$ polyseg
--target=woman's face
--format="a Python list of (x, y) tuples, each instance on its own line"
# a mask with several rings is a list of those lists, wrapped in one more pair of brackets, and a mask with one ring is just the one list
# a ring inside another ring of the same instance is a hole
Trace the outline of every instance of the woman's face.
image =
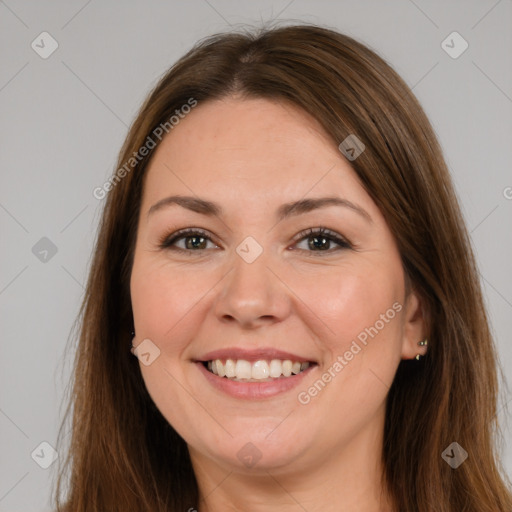
[[(412, 358), (423, 350), (416, 345), (423, 335), (416, 295), (405, 297), (403, 269), (395, 241), (378, 208), (363, 188), (351, 166), (317, 122), (296, 107), (263, 99), (229, 99), (200, 104), (165, 137), (152, 159), (145, 181), (131, 280), (131, 294), (136, 336), (143, 379), (156, 406), (189, 446), (193, 460), (206, 460), (239, 470), (301, 467), (310, 468), (358, 444), (376, 443), (383, 428), (385, 399), (401, 358)], [(192, 233), (176, 235), (176, 231), (190, 229)], [(170, 196), (181, 196), (181, 202), (170, 200)]]

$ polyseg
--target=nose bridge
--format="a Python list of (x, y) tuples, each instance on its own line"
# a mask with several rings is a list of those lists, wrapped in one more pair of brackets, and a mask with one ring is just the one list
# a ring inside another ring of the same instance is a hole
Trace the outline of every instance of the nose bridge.
[(279, 280), (270, 269), (274, 266), (272, 262), (272, 256), (270, 250), (263, 248), (253, 237), (247, 237), (236, 249), (232, 259), (232, 266), (231, 270), (223, 281), (223, 287), (217, 299), (216, 312), (219, 318), (236, 320), (242, 324), (246, 325), (263, 320), (280, 320), (286, 313), (286, 298)]

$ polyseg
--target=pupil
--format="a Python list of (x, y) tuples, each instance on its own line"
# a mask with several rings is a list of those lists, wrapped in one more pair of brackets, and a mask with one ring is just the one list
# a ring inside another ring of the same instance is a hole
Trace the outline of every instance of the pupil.
[[(310, 248), (318, 248), (322, 249), (327, 247), (328, 243), (328, 239), (327, 239), (324, 237), (318, 237), (316, 236), (311, 238), (314, 240), (313, 244), (310, 244)], [(316, 243), (320, 240), (326, 243), (322, 243), (318, 244)]]
[(192, 242), (192, 243), (189, 242), (192, 240), (200, 240), (199, 244), (201, 244), (204, 242), (205, 238), (203, 237), (193, 236), (189, 236), (191, 237), (187, 237), (187, 247), (190, 248), (198, 248), (198, 244)]

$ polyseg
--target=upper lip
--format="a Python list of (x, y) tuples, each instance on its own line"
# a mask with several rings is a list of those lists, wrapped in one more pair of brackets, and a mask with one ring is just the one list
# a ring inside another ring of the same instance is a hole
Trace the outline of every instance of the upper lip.
[(248, 349), (242, 348), (234, 347), (232, 348), (220, 349), (207, 353), (195, 360), (203, 362), (220, 359), (221, 360), (231, 359), (236, 360), (240, 359), (252, 362), (260, 360), (270, 360), (274, 359), (285, 360), (290, 360), (294, 362), (316, 362), (310, 358), (304, 357), (299, 355), (269, 347), (269, 348)]

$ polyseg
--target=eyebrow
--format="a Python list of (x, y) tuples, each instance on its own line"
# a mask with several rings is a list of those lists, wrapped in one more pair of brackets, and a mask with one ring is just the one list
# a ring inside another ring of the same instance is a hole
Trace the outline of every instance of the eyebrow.
[[(277, 220), (281, 221), (289, 217), (306, 213), (318, 209), (333, 206), (346, 207), (357, 213), (371, 223), (373, 222), (371, 216), (361, 207), (346, 199), (335, 197), (321, 197), (315, 198), (303, 199), (281, 205), (277, 210), (276, 215)], [(188, 196), (173, 195), (165, 198), (152, 205), (148, 211), (147, 217), (156, 212), (166, 207), (173, 205), (177, 205), (203, 215), (210, 216), (222, 216), (223, 210), (221, 206), (213, 202), (196, 197)]]

